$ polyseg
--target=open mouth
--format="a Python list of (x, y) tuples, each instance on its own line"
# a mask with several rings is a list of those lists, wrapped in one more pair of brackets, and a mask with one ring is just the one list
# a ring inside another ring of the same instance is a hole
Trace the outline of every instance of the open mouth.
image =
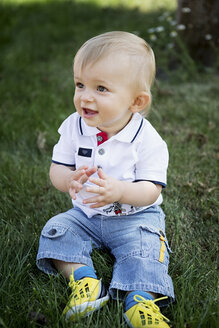
[(89, 118), (95, 116), (98, 112), (94, 110), (92, 110), (88, 108), (82, 108), (83, 110), (83, 115), (85, 118)]

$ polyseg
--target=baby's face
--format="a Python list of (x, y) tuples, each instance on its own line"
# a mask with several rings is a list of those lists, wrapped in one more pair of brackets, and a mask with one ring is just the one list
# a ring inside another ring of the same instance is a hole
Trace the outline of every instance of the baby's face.
[(99, 60), (93, 64), (88, 64), (81, 72), (77, 67), (77, 60), (75, 61), (74, 68), (75, 91), (74, 102), (76, 109), (79, 114), (84, 120), (88, 126), (96, 127), (102, 131), (108, 132), (110, 138), (110, 136), (114, 135), (122, 129), (129, 121), (132, 115), (130, 107), (134, 103), (135, 97), (134, 83), (131, 79), (129, 57), (119, 54), (115, 56), (114, 54)]

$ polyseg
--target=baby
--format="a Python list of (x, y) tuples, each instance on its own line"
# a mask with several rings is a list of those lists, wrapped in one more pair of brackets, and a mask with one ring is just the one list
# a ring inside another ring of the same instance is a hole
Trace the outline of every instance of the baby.
[[(150, 90), (155, 74), (155, 61), (152, 49), (142, 38), (127, 32), (115, 31), (99, 35), (85, 42), (74, 57), (74, 78), (75, 86), (74, 103), (76, 111), (63, 122), (59, 129), (60, 139), (54, 147), (50, 172), (51, 181), (58, 190), (69, 193), (73, 203), (73, 208), (50, 219), (42, 230), (37, 258), (37, 264), (40, 269), (49, 274), (61, 273), (70, 280), (69, 285), (72, 291), (64, 312), (66, 318), (73, 321), (78, 317), (86, 316), (105, 305), (110, 296), (114, 299), (125, 299), (125, 310), (124, 317), (129, 327), (156, 327), (167, 328), (169, 320), (162, 315), (158, 306), (166, 305), (174, 300), (174, 294), (172, 280), (168, 274), (169, 252), (170, 251), (165, 233), (165, 216), (160, 206), (162, 202), (162, 190), (166, 185), (166, 178), (168, 163), (168, 152), (166, 144), (151, 124), (141, 115), (149, 110), (151, 102), (151, 94)], [(116, 259), (108, 292), (95, 272), (91, 257), (92, 247), (108, 249)]]

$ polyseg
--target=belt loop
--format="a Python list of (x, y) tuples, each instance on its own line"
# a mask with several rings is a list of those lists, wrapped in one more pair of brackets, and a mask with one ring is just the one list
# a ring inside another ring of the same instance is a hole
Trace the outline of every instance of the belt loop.
[(165, 251), (166, 247), (165, 246), (165, 241), (164, 243), (165, 239), (161, 234), (160, 238), (161, 244), (160, 253), (159, 262), (163, 263), (164, 259)]

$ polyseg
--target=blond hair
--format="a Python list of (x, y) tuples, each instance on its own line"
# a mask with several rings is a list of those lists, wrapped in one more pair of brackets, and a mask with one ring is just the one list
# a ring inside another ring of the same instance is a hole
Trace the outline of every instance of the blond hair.
[[(83, 70), (88, 64), (93, 64), (99, 60), (107, 56), (117, 54), (123, 54), (129, 56), (130, 60), (130, 70), (133, 83), (133, 87), (140, 91), (146, 91), (150, 96), (150, 101), (151, 99), (151, 88), (155, 75), (155, 59), (153, 51), (147, 42), (143, 39), (132, 33), (121, 31), (113, 31), (98, 35), (90, 39), (83, 44), (76, 54), (73, 62), (76, 63), (79, 70)], [(151, 100), (146, 108), (150, 107)]]

